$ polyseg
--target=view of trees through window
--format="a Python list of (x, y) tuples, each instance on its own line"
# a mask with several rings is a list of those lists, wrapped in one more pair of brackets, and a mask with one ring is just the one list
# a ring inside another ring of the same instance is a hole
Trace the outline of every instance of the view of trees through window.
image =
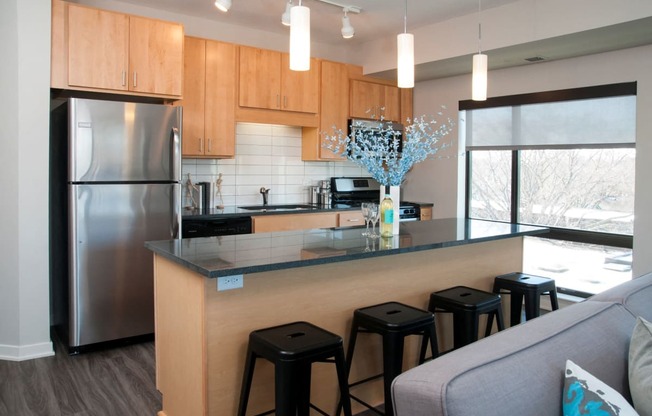
[[(524, 150), (519, 151), (518, 223), (523, 223), (610, 233), (633, 235), (635, 181), (634, 177), (635, 149), (631, 148), (600, 149)], [(471, 162), (472, 180), (470, 210), (470, 217), (504, 221), (510, 221), (512, 192), (511, 187), (512, 151), (473, 151)]]

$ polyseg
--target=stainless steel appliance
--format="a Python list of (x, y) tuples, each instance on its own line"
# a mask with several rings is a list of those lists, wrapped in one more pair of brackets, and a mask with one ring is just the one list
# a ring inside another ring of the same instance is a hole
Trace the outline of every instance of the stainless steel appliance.
[[(181, 109), (177, 107), (72, 98), (52, 114), (51, 146), (56, 156), (50, 162), (54, 171), (50, 194), (64, 190), (60, 183), (64, 180), (67, 199), (58, 207), (51, 207), (56, 223), (51, 231), (55, 257), (67, 256), (67, 270), (53, 270), (54, 300), (59, 313), (67, 312), (67, 319), (58, 317), (59, 323), (67, 327), (69, 347), (74, 353), (91, 344), (146, 335), (154, 333), (153, 278), (152, 253), (144, 248), (144, 241), (179, 238), (181, 215)], [(55, 235), (58, 226), (61, 236)]]
[(348, 135), (354, 140), (358, 137), (362, 136), (371, 140), (377, 137), (384, 140), (384, 136), (390, 134), (395, 136), (391, 139), (397, 141), (397, 149), (399, 153), (402, 151), (402, 147), (404, 128), (402, 124), (390, 121), (384, 121), (360, 119), (348, 119)]
[[(364, 202), (379, 202), (379, 195), (380, 185), (375, 179), (368, 177), (331, 177), (331, 195), (333, 207), (354, 206), (359, 206)], [(399, 208), (399, 215), (400, 221), (416, 221), (420, 220), (420, 214), (419, 205), (415, 203), (404, 201), (400, 201)]]

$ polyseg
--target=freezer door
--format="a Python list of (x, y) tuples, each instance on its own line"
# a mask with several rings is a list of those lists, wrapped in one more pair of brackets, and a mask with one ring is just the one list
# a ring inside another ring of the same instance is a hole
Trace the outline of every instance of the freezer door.
[(179, 181), (181, 158), (180, 150), (181, 112), (180, 107), (151, 104), (143, 104), (72, 98), (69, 102), (69, 182)]
[(150, 240), (168, 240), (178, 237), (180, 214), (179, 209), (180, 185), (161, 184), (95, 185), (69, 185), (70, 223), (69, 255), (70, 269), (69, 283), (70, 293), (70, 347), (154, 333), (153, 279), (153, 253), (144, 247), (144, 242)]

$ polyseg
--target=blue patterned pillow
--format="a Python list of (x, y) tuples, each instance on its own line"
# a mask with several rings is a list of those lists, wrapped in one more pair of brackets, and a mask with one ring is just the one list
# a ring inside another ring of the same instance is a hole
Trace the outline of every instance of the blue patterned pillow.
[(591, 416), (637, 416), (636, 412), (628, 402), (616, 391), (568, 359), (566, 362), (565, 379), (563, 395), (563, 416), (578, 416), (582, 415)]

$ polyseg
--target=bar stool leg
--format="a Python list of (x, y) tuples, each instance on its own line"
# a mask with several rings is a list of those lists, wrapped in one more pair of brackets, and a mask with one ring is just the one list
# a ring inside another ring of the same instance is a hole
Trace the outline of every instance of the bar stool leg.
[(556, 290), (550, 290), (549, 293), (552, 309), (552, 310), (556, 310), (559, 309), (557, 294)]
[(478, 319), (477, 315), (469, 313), (454, 313), (453, 323), (454, 329), (454, 349), (457, 349), (478, 340)]
[(534, 296), (526, 296), (525, 303), (525, 312), (526, 320), (530, 320), (535, 318), (539, 316), (540, 312), (540, 298), (539, 294)]
[(342, 408), (345, 416), (352, 416), (351, 404), (350, 399), (348, 385), (348, 379), (345, 360), (343, 350), (341, 350), (335, 353), (335, 361), (337, 373), (338, 381), (340, 389), (340, 399), (338, 407), (337, 414), (339, 415)]
[(518, 325), (521, 321), (521, 315), (523, 298), (523, 294), (516, 294), (512, 292), (510, 295), (510, 326)]
[(402, 336), (391, 334), (383, 335), (383, 342), (384, 392), (385, 414), (387, 416), (393, 416), (393, 407), (391, 397), (391, 386), (393, 379), (402, 373), (402, 365), (404, 345), (404, 340)]
[(432, 359), (437, 358), (439, 354), (437, 337), (435, 328), (430, 328), (425, 330), (424, 331), (421, 346), (419, 358), (419, 365), (424, 363), (426, 355), (428, 343), (430, 343), (431, 349)]
[(297, 370), (295, 366), (287, 362), (279, 362), (275, 363), (275, 416), (281, 416), (296, 415), (297, 407), (297, 392), (299, 389), (297, 379)]
[(238, 416), (245, 416), (254, 372), (256, 356), (252, 351), (250, 347), (247, 348), (245, 367), (242, 383), (239, 406), (238, 411)]
[(298, 416), (309, 416), (310, 412), (310, 403), (311, 381), (311, 365), (310, 363), (298, 365), (297, 371), (298, 375), (297, 381), (297, 385), (295, 390), (297, 395)]
[[(358, 323), (354, 316), (352, 323), (347, 350), (345, 362), (345, 381), (344, 386), (346, 386), (347, 392), (347, 398), (348, 396), (348, 381), (352, 364), (352, 360), (354, 352), (355, 346), (358, 330)], [(338, 416), (341, 414), (342, 408), (344, 404), (342, 398), (338, 404), (336, 415)]]

